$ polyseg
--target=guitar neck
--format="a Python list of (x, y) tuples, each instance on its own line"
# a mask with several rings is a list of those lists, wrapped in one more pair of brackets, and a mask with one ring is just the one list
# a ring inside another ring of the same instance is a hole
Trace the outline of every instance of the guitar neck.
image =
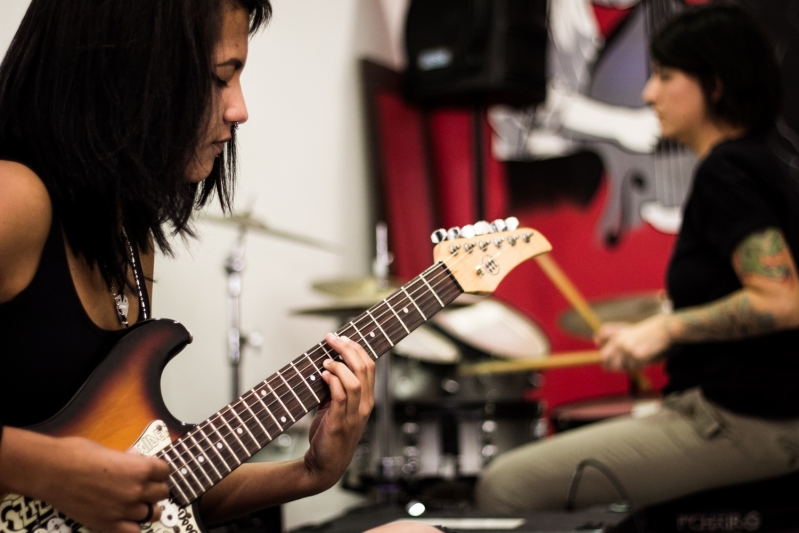
[[(174, 467), (169, 479), (171, 492), (177, 501), (184, 505), (191, 503), (301, 418), (329, 397), (329, 390), (321, 378), (324, 359), (342, 360), (324, 340), (172, 443), (158, 454)], [(454, 300), (463, 290), (444, 263), (438, 262), (395, 292), (342, 327), (335, 333), (357, 342), (375, 360)]]

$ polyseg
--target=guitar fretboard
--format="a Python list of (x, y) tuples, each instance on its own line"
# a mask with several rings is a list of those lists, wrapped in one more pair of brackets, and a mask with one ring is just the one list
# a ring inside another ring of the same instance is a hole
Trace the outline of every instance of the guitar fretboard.
[[(158, 454), (173, 469), (169, 479), (172, 496), (183, 506), (191, 503), (310, 411), (329, 397), (329, 391), (321, 376), (324, 359), (341, 360), (340, 356), (324, 341), (315, 346), (172, 443)], [(359, 343), (372, 358), (376, 359), (429, 319), (463, 292), (460, 286), (443, 263), (437, 263), (392, 294), (335, 332)]]

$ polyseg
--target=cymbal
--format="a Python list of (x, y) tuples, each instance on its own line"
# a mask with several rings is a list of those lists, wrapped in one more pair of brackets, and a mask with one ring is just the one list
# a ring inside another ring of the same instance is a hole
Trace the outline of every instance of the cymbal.
[(398, 289), (399, 287), (395, 280), (389, 280), (387, 286), (381, 288), (378, 279), (374, 277), (364, 277), (362, 278), (357, 278), (325, 280), (312, 283), (312, 288), (320, 292), (341, 298), (355, 298), (372, 299), (375, 303), (385, 298)]
[[(658, 291), (610, 297), (588, 302), (591, 308), (599, 318), (601, 322), (637, 322), (669, 309), (670, 303), (663, 293)], [(593, 332), (589, 326), (575, 310), (570, 310), (563, 313), (558, 320), (559, 327), (564, 331), (580, 338), (589, 338), (593, 337)]]
[(229, 216), (221, 216), (209, 214), (203, 215), (199, 220), (206, 220), (210, 222), (221, 224), (238, 226), (241, 231), (251, 230), (299, 243), (326, 250), (336, 252), (340, 251), (339, 246), (324, 241), (290, 232), (272, 227), (250, 213), (246, 213), (235, 213)]

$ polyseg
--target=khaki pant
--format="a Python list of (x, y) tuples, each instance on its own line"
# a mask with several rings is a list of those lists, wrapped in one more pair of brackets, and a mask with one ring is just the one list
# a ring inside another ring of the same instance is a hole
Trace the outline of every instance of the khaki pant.
[[(515, 449), (496, 458), (482, 474), (475, 491), (478, 508), (489, 512), (510, 513), (538, 510), (563, 510), (571, 481), (577, 465), (585, 459), (594, 459), (605, 465), (618, 479), (635, 506), (645, 506), (708, 489), (781, 475), (799, 469), (799, 419), (776, 421), (737, 415), (708, 402), (697, 388), (666, 397), (658, 411), (643, 417), (625, 416), (569, 431)], [(605, 475), (590, 466), (584, 470), (574, 501), (577, 507), (607, 504), (624, 500)]]

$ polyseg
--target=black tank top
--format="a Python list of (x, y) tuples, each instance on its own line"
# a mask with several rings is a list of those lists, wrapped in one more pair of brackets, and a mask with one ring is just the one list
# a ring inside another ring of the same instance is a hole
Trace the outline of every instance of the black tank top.
[[(28, 286), (10, 301), (0, 304), (0, 424), (22, 427), (46, 420), (55, 414), (66, 404), (101, 361), (120, 332), (104, 330), (93, 323), (81, 303), (71, 277), (60, 221), (54, 211), (51, 227), (34, 277)], [(144, 310), (139, 302), (139, 321), (149, 314), (147, 295), (144, 290)], [(143, 280), (138, 253), (134, 251), (139, 279)], [(109, 306), (114, 304), (109, 292)]]

